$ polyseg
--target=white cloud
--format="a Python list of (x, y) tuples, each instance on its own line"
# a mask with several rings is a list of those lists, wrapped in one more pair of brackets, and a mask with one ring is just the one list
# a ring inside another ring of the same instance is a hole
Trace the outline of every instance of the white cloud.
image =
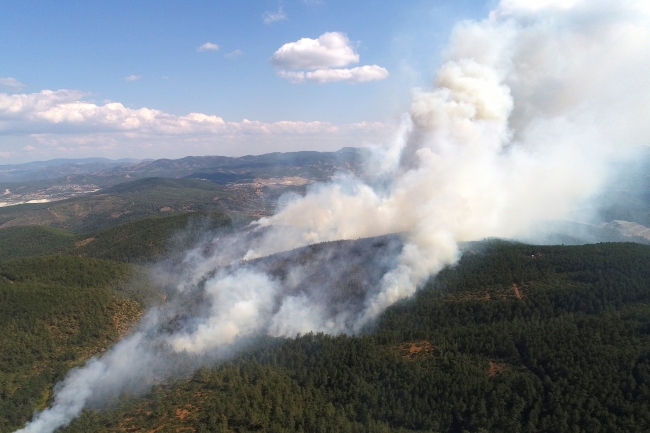
[(266, 11), (263, 15), (263, 20), (265, 24), (269, 24), (280, 21), (284, 20), (287, 18), (285, 13), (282, 7), (280, 6), (277, 12), (272, 12)]
[(305, 72), (303, 71), (292, 71), (280, 70), (276, 72), (278, 76), (287, 80), (293, 83), (303, 83), (305, 80)]
[[(137, 109), (129, 108), (118, 102), (110, 102), (99, 105), (83, 100), (84, 92), (71, 90), (45, 91), (28, 94), (0, 94), (0, 134), (9, 149), (12, 140), (16, 141), (16, 149), (23, 149), (27, 144), (36, 148), (34, 152), (49, 157), (75, 155), (118, 157), (178, 157), (190, 154), (212, 154), (235, 155), (264, 153), (274, 151), (302, 150), (306, 147), (312, 150), (336, 150), (344, 146), (357, 146), (381, 140), (386, 134), (388, 128), (384, 123), (372, 122), (338, 125), (327, 122), (282, 121), (269, 123), (245, 119), (239, 122), (227, 121), (218, 116), (195, 112), (180, 116), (145, 107)], [(152, 149), (156, 149), (156, 154), (151, 154)]]
[(196, 48), (197, 52), (210, 51), (216, 51), (220, 48), (218, 44), (216, 44), (209, 42), (207, 42), (202, 45)]
[(1, 78), (0, 76), (0, 85), (8, 87), (17, 88), (27, 87), (26, 86), (26, 85), (11, 77), (7, 77)]
[(322, 35), (317, 39), (303, 38), (296, 42), (285, 44), (272, 55), (271, 64), (279, 69), (277, 75), (288, 80), (293, 83), (301, 83), (307, 81), (322, 83), (345, 81), (352, 83), (358, 83), (385, 79), (390, 75), (386, 68), (376, 65), (368, 65), (352, 68), (340, 68), (359, 61), (359, 56), (352, 47), (348, 38), (345, 34), (337, 32), (330, 32)]
[(130, 75), (126, 77), (125, 76), (125, 81), (135, 81), (140, 79), (142, 77), (138, 75)]
[(239, 57), (244, 55), (244, 52), (241, 50), (237, 49), (233, 51), (224, 55), (224, 57), (229, 58), (234, 58)]
[(389, 76), (389, 72), (384, 68), (377, 65), (365, 65), (365, 66), (348, 69), (321, 69), (306, 72), (300, 71), (288, 71), (282, 70), (278, 71), (278, 76), (289, 80), (294, 83), (300, 83), (306, 81), (310, 81), (320, 83), (324, 83), (346, 81), (350, 83), (358, 83), (385, 79)]
[(318, 39), (303, 38), (298, 41), (285, 44), (276, 51), (271, 58), (271, 62), (273, 66), (284, 69), (319, 69), (337, 67), (343, 67), (353, 63), (359, 63), (359, 56), (350, 45), (350, 41), (345, 34), (337, 32), (330, 32), (322, 34)]

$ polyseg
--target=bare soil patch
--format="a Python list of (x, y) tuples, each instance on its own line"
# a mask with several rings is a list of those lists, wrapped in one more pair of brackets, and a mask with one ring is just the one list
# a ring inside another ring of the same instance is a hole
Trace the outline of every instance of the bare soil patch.
[(89, 238), (75, 242), (75, 247), (80, 248), (78, 247), (82, 247), (90, 243), (95, 240), (95, 237), (91, 237)]
[(499, 374), (508, 369), (508, 367), (506, 364), (493, 362), (494, 361), (489, 361), (489, 371), (488, 373), (490, 377), (493, 377)]
[(181, 420), (183, 420), (190, 412), (189, 410), (185, 409), (177, 408), (175, 412), (177, 417)]
[(405, 343), (401, 345), (397, 348), (400, 355), (403, 357), (411, 360), (421, 356), (426, 356), (434, 351), (437, 348), (428, 341), (420, 341), (418, 342), (413, 342)]

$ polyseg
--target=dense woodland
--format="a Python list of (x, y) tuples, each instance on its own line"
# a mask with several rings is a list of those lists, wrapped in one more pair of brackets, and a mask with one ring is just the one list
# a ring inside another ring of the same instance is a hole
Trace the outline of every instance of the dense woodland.
[(142, 313), (142, 297), (135, 282), (135, 270), (125, 264), (103, 260), (60, 255), (22, 259), (0, 263), (0, 432), (10, 431), (30, 418), (35, 409), (43, 409), (49, 401), (53, 385), (62, 378), (71, 367), (79, 365), (91, 356), (101, 352), (119, 339)]
[(172, 253), (182, 251), (193, 246), (208, 233), (213, 233), (218, 230), (228, 230), (231, 226), (231, 218), (221, 213), (193, 212), (163, 217), (157, 216), (126, 223), (96, 231), (77, 234), (64, 230), (46, 226), (8, 227), (0, 230), (0, 262), (25, 257), (62, 254), (87, 256), (140, 264), (150, 262)]
[[(539, 432), (650, 432), (650, 246), (627, 243), (608, 243), (580, 246), (532, 246), (494, 240), (465, 244), (461, 262), (437, 275), (413, 298), (393, 306), (359, 336), (302, 335), (292, 339), (261, 338), (234, 359), (158, 385), (143, 395), (126, 395), (104, 410), (89, 410), (62, 431), (71, 432), (216, 432)], [(199, 180), (145, 179), (103, 190), (101, 194), (44, 205), (17, 206), (0, 210), (0, 222), (9, 224), (0, 230), (0, 433), (14, 431), (51, 402), (53, 388), (66, 372), (105, 350), (130, 329), (150, 303), (163, 301), (147, 278), (146, 265), (190, 246), (207, 232), (228, 231), (239, 223), (219, 211), (224, 188)], [(350, 276), (336, 296), (343, 297), (357, 275), (368, 281), (373, 261), (360, 256), (359, 261), (347, 260), (344, 275)], [(646, 221), (647, 208), (629, 205), (625, 215), (614, 202), (612, 217)], [(289, 253), (269, 261), (269, 272), (280, 277), (293, 256)], [(335, 242), (298, 253), (304, 267), (319, 248), (339, 248)], [(359, 241), (353, 249), (379, 254), (372, 241)], [(310, 277), (315, 284), (325, 270), (316, 268)], [(34, 219), (50, 226), (30, 226)]]
[[(627, 243), (608, 243), (580, 246), (532, 246), (494, 240), (465, 244), (461, 262), (435, 276), (412, 298), (390, 308), (359, 336), (298, 335), (293, 340), (262, 337), (232, 359), (159, 384), (142, 395), (125, 395), (102, 410), (86, 410), (64, 432), (505, 432), (650, 432), (650, 246)], [(0, 209), (0, 433), (11, 433), (52, 402), (54, 385), (71, 369), (100, 354), (130, 331), (147, 307), (165, 298), (149, 281), (146, 266), (189, 247), (207, 233), (227, 231), (250, 220), (250, 215), (266, 215), (279, 194), (291, 188), (220, 185), (235, 180), (299, 175), (311, 181), (328, 179), (340, 167), (359, 169), (358, 154), (348, 149), (330, 155), (310, 153), (217, 159), (191, 158), (148, 162), (122, 170), (93, 172), (56, 179), (29, 175), (42, 181), (3, 185), (0, 190), (32, 192), (69, 182), (113, 186), (88, 195), (50, 203), (16, 205)], [(601, 222), (624, 220), (650, 226), (650, 186), (647, 175), (628, 170), (599, 201)], [(335, 291), (336, 302), (350, 301), (352, 292), (384, 270), (367, 253), (382, 254), (369, 239), (352, 247), (367, 254), (329, 262), (344, 279), (331, 288), (322, 282), (332, 269), (313, 268), (304, 280), (318, 289)], [(274, 276), (284, 278), (285, 266), (295, 260), (307, 268), (319, 249), (338, 248), (337, 242), (258, 261)], [(617, 240), (593, 225), (593, 239)], [(185, 176), (189, 179), (149, 178), (145, 176)]]
[[(87, 411), (63, 431), (70, 432), (152, 431), (383, 432), (394, 431), (471, 432), (647, 432), (650, 426), (650, 246), (632, 244), (538, 247), (497, 241), (468, 244), (459, 264), (440, 273), (413, 298), (392, 307), (360, 337), (305, 334), (294, 339), (263, 338), (236, 359), (199, 370), (194, 374), (155, 387), (143, 396), (123, 396), (116, 405), (100, 411)], [(130, 268), (126, 265), (89, 258), (59, 256), (6, 262), (0, 265), (3, 338), (0, 431), (9, 431), (28, 419), (33, 409), (47, 404), (52, 384), (92, 350), (100, 350), (116, 338), (117, 328), (108, 322), (114, 299), (131, 299), (132, 293), (118, 290)], [(56, 323), (67, 316), (86, 323), (65, 339), (51, 336), (41, 321)], [(53, 302), (61, 292), (76, 302)]]

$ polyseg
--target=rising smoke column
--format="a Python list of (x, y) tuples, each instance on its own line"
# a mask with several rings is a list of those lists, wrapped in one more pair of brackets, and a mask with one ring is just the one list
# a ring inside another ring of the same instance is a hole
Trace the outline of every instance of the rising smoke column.
[[(122, 367), (163, 352), (202, 355), (232, 345), (238, 337), (259, 334), (289, 336), (308, 330), (335, 333), (356, 333), (394, 302), (409, 297), (426, 278), (459, 259), (457, 242), (493, 236), (514, 237), (526, 232), (536, 220), (563, 218), (577, 203), (595, 194), (607, 179), (609, 162), (627, 156), (634, 148), (650, 143), (650, 79), (650, 9), (644, 1), (596, 0), (505, 0), (482, 22), (467, 21), (456, 25), (433, 91), (413, 90), (411, 110), (405, 117), (392, 147), (378, 151), (374, 162), (384, 181), (380, 187), (352, 178), (312, 187), (305, 197), (289, 200), (277, 215), (258, 221), (253, 238), (227, 240), (207, 258), (197, 250), (187, 254), (184, 273), (171, 277), (181, 293), (200, 290), (210, 307), (195, 316), (175, 305), (150, 316), (143, 328), (112, 349), (108, 354), (73, 372), (57, 387), (53, 406), (40, 414), (20, 432), (47, 433), (67, 424), (89, 403), (102, 400), (105, 390), (113, 397), (139, 374), (141, 383), (157, 377), (144, 367), (127, 372)], [(251, 259), (319, 242), (384, 235), (401, 232), (405, 242), (391, 269), (384, 274), (376, 288), (367, 291), (361, 303), (332, 313), (323, 302), (308, 292), (285, 294), (281, 283), (263, 271), (238, 265), (239, 258)], [(178, 330), (162, 331), (165, 319), (178, 314), (188, 316)]]
[(650, 144), (650, 124), (645, 120), (650, 108), (650, 63), (649, 6), (640, 2), (542, 0), (504, 0), (485, 22), (464, 22), (456, 26), (433, 91), (413, 90), (411, 110), (402, 127), (402, 135), (385, 155), (392, 157), (379, 164), (392, 172), (392, 184), (386, 189), (377, 189), (358, 181), (319, 186), (302, 199), (291, 202), (278, 214), (259, 223), (263, 226), (300, 228), (295, 238), (267, 236), (268, 243), (248, 253), (252, 257), (315, 242), (371, 236), (394, 232), (404, 233), (407, 241), (397, 267), (386, 275), (377, 293), (370, 293), (365, 310), (359, 314), (352, 329), (358, 329), (396, 301), (412, 295), (422, 281), (457, 259), (457, 242), (493, 236), (512, 237), (523, 236), (535, 221), (564, 218), (577, 204), (598, 192), (609, 175), (608, 166), (615, 160), (627, 157), (632, 149)]

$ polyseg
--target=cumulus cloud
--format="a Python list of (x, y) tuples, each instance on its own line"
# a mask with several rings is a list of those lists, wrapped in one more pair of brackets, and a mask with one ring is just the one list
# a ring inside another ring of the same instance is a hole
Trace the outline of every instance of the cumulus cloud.
[(17, 88), (17, 89), (21, 88), (26, 87), (26, 85), (11, 77), (3, 77), (5, 78), (0, 77), (0, 85), (7, 87)]
[(350, 45), (350, 41), (345, 34), (337, 32), (329, 32), (323, 34), (317, 39), (303, 38), (298, 41), (285, 44), (276, 51), (271, 58), (272, 65), (279, 68), (288, 69), (317, 69), (346, 66), (350, 64), (359, 62), (359, 56)]
[[(210, 153), (237, 155), (243, 152), (257, 154), (273, 150), (299, 150), (308, 135), (311, 149), (336, 150), (343, 146), (378, 140), (388, 127), (382, 123), (372, 122), (338, 125), (327, 122), (280, 121), (269, 123), (245, 119), (239, 122), (227, 121), (219, 116), (195, 112), (184, 115), (176, 115), (149, 108), (129, 108), (118, 102), (110, 101), (100, 104), (83, 100), (87, 95), (83, 92), (72, 90), (45, 90), (36, 93), (26, 94), (12, 94), (0, 93), (0, 135), (30, 138), (29, 144), (38, 148), (59, 149), (63, 152), (77, 152), (81, 149), (92, 155), (100, 151), (131, 154), (135, 142), (138, 148), (147, 144), (156, 146), (159, 150), (179, 148), (173, 144), (181, 140), (185, 143), (185, 152)], [(217, 136), (222, 147), (218, 150), (213, 148)], [(186, 156), (168, 152), (167, 156)]]
[(125, 81), (135, 81), (140, 79), (142, 77), (138, 75), (130, 75), (126, 77), (125, 76)]
[(355, 52), (348, 38), (345, 34), (337, 32), (329, 32), (322, 35), (317, 39), (303, 38), (298, 41), (285, 44), (276, 51), (271, 58), (271, 64), (278, 69), (277, 75), (288, 80), (293, 83), (301, 83), (307, 81), (322, 83), (345, 81), (352, 83), (358, 83), (386, 79), (389, 74), (386, 69), (377, 65), (368, 65), (352, 68), (341, 68), (359, 62), (359, 54)]
[(287, 19), (286, 15), (282, 7), (280, 5), (277, 12), (273, 12), (267, 11), (262, 15), (264, 23), (269, 24)]
[(301, 83), (307, 81), (322, 83), (345, 81), (352, 83), (358, 83), (385, 79), (389, 76), (389, 72), (384, 68), (377, 65), (367, 65), (365, 66), (348, 69), (320, 69), (313, 71), (290, 71), (282, 70), (278, 71), (278, 76), (286, 79), (294, 83)]
[(218, 44), (216, 44), (209, 42), (207, 42), (202, 45), (196, 48), (197, 52), (210, 51), (216, 51), (220, 48)]
[(75, 91), (63, 90), (55, 91), (45, 90), (38, 93), (28, 94), (0, 94), (0, 131), (7, 133), (15, 133), (24, 130), (34, 133), (45, 132), (65, 132), (84, 131), (90, 129), (106, 131), (179, 135), (190, 134), (231, 134), (241, 130), (247, 133), (269, 134), (283, 132), (304, 134), (338, 130), (340, 128), (327, 122), (301, 122), (281, 121), (273, 123), (266, 123), (244, 119), (240, 122), (227, 122), (219, 116), (193, 112), (183, 116), (179, 116), (144, 107), (137, 109), (129, 108), (118, 102), (109, 102), (101, 105), (81, 100), (85, 93)]

